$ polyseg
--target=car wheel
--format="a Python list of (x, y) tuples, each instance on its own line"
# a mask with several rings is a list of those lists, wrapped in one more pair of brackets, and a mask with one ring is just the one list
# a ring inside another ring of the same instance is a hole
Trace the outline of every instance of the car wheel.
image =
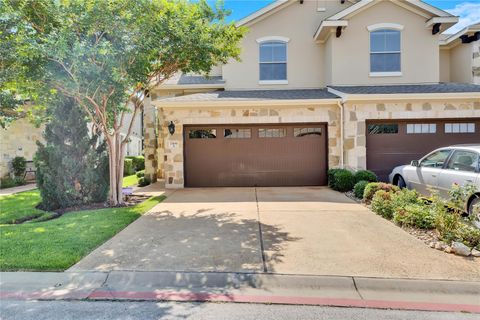
[(406, 184), (404, 179), (402, 178), (404, 177), (398, 176), (397, 182), (396, 184), (399, 188), (404, 189), (402, 188), (406, 188)]
[(468, 213), (469, 217), (473, 220), (471, 220), (476, 227), (479, 228), (480, 228), (480, 196), (477, 195), (470, 203), (468, 209)]

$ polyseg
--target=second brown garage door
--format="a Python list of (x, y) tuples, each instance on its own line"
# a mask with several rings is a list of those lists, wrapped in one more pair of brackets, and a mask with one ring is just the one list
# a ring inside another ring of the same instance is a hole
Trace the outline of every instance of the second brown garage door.
[(367, 122), (366, 134), (367, 160), (367, 168), (375, 172), (381, 180), (387, 181), (389, 175), (394, 167), (401, 165), (408, 164), (413, 160), (418, 160), (434, 149), (451, 145), (458, 144), (480, 143), (480, 118), (467, 118), (465, 119), (434, 119), (412, 120), (377, 120)]
[(325, 124), (291, 124), (287, 125), (227, 125), (205, 126), (184, 126), (185, 151), (185, 186), (190, 187), (265, 186), (307, 186), (324, 185), (328, 182), (326, 177), (327, 165), (327, 132)]

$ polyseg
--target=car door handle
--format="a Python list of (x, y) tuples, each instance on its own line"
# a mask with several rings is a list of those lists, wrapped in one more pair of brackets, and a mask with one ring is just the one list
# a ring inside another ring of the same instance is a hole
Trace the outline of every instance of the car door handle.
[(437, 177), (437, 175), (435, 174), (430, 175), (433, 177)]
[(473, 179), (466, 179), (467, 182), (472, 182), (473, 184)]

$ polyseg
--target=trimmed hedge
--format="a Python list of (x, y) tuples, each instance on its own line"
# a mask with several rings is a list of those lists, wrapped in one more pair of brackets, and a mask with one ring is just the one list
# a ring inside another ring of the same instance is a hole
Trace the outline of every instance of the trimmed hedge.
[(146, 177), (140, 177), (138, 181), (138, 185), (139, 187), (143, 187), (151, 184), (151, 182), (150, 178)]
[(144, 156), (126, 156), (125, 159), (131, 159), (133, 163), (133, 169), (136, 171), (140, 171), (145, 169), (145, 161)]
[(377, 182), (378, 180), (378, 179), (377, 175), (373, 172), (369, 170), (360, 170), (355, 173), (355, 182), (365, 181), (370, 182)]
[(336, 172), (334, 175), (334, 189), (341, 192), (346, 192), (352, 190), (355, 184), (355, 179), (353, 173), (347, 170), (343, 170)]
[(367, 203), (371, 202), (374, 196), (377, 191), (382, 190), (388, 192), (392, 191), (396, 192), (400, 190), (398, 187), (391, 184), (380, 182), (373, 182), (368, 184), (365, 188), (363, 198)]
[(131, 159), (124, 159), (124, 176), (127, 176), (135, 174), (135, 171), (133, 165), (133, 160)]
[(354, 187), (354, 193), (356, 198), (363, 199), (364, 193), (366, 186), (370, 183), (367, 181), (364, 180), (357, 182)]
[(337, 172), (343, 171), (346, 169), (333, 168), (335, 169), (329, 169), (327, 173), (328, 181), (328, 186), (333, 189), (335, 189), (335, 179), (334, 177)]

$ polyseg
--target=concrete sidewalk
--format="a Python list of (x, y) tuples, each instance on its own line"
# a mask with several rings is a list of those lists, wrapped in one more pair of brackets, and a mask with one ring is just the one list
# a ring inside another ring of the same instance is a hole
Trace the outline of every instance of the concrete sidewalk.
[(187, 272), (142, 272), (110, 271), (112, 272), (56, 273), (8, 272), (0, 274), (0, 299), (20, 300), (113, 300), (172, 301), (211, 301), (341, 306), (350, 307), (443, 311), (480, 313), (480, 282), (390, 279), (351, 277), (285, 275), (249, 273)]
[(5, 196), (15, 194), (21, 192), (32, 190), (37, 188), (36, 184), (35, 183), (31, 183), (21, 186), (13, 187), (0, 190), (0, 196)]

